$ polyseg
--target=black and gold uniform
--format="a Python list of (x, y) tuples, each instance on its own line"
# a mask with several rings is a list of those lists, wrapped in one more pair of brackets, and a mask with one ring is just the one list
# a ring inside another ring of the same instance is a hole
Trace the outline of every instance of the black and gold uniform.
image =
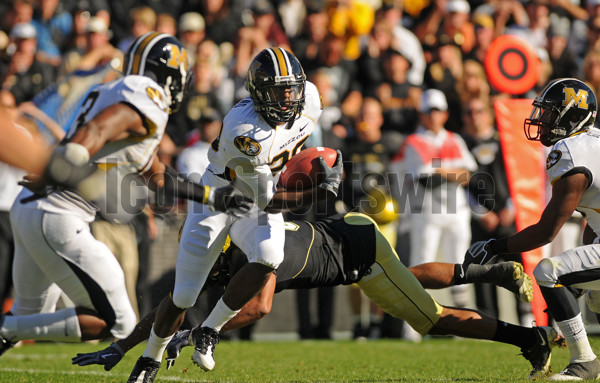
[[(285, 289), (300, 289), (356, 283), (370, 299), (390, 315), (406, 320), (413, 328), (423, 335), (427, 334), (440, 317), (442, 308), (424, 289), (411, 272), (402, 264), (393, 248), (381, 233), (376, 223), (366, 215), (358, 213), (349, 213), (344, 216), (338, 216), (312, 223), (304, 221), (292, 221), (286, 223), (285, 253), (283, 261), (276, 271), (276, 293)], [(231, 252), (234, 259), (245, 258), (239, 250)]]

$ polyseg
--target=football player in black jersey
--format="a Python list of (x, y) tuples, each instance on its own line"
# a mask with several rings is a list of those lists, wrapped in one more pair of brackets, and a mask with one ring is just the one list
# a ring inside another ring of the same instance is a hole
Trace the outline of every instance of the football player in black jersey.
[[(465, 271), (460, 264), (429, 263), (407, 269), (400, 261), (393, 248), (380, 232), (374, 221), (364, 214), (351, 213), (316, 222), (296, 221), (286, 223), (286, 241), (284, 261), (259, 295), (247, 304), (223, 329), (230, 330), (242, 327), (258, 320), (270, 312), (273, 294), (285, 289), (296, 289), (357, 283), (367, 296), (388, 313), (405, 320), (422, 334), (451, 334), (467, 337), (493, 340), (518, 346), (526, 359), (530, 361), (536, 374), (544, 374), (548, 371), (551, 348), (562, 344), (562, 340), (553, 328), (546, 327), (527, 328), (510, 324), (486, 316), (474, 310), (452, 308), (439, 305), (423, 288), (446, 288), (456, 284), (479, 282), (494, 283), (508, 289), (528, 301), (532, 300), (531, 281), (523, 272), (522, 265), (512, 262), (507, 262), (490, 265), (470, 265)], [(125, 352), (147, 338), (152, 324), (154, 312), (150, 314), (139, 323), (131, 336), (97, 352), (77, 355), (72, 362), (79, 365), (102, 364), (108, 371), (118, 363)], [(211, 274), (210, 283), (226, 283), (229, 274), (235, 272), (235, 259), (246, 257), (235, 248), (230, 247), (217, 263)], [(181, 348), (189, 344), (190, 329), (177, 334), (168, 347), (168, 367), (172, 365)]]

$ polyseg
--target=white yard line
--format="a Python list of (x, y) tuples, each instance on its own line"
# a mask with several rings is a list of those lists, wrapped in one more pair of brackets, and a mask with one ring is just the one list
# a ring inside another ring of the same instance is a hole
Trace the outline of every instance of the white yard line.
[[(41, 373), (53, 375), (70, 375), (74, 376), (78, 375), (101, 376), (105, 376), (110, 373), (104, 372), (94, 371), (59, 371), (51, 370), (29, 369), (3, 368), (0, 368), (0, 372), (24, 373), (25, 374), (37, 373)], [(162, 381), (189, 382), (209, 382), (210, 380), (189, 379), (183, 378), (164, 376), (157, 376), (157, 380)], [(130, 375), (122, 374), (115, 374), (111, 373), (110, 372), (111, 377), (122, 377), (126, 380)]]

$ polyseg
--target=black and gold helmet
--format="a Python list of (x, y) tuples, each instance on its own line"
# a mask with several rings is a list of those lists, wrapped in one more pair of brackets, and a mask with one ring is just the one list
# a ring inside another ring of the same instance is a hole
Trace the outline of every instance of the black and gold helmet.
[(597, 111), (597, 102), (596, 97), (592, 89), (582, 81), (572, 78), (563, 78), (550, 82), (533, 102), (533, 109), (529, 118), (525, 119), (524, 126), (527, 139), (539, 141), (546, 146), (552, 146), (558, 141), (594, 125)]
[(192, 74), (187, 55), (187, 51), (175, 37), (167, 34), (155, 32), (148, 32), (135, 40), (126, 52), (124, 62), (124, 75), (143, 75), (151, 78), (159, 84), (165, 91), (169, 104), (171, 112), (177, 111), (184, 98), (186, 90), (190, 83)]
[(248, 72), (246, 85), (254, 105), (254, 109), (272, 124), (280, 124), (292, 122), (301, 114), (305, 100), (305, 87), (306, 77), (300, 63), (294, 55), (281, 48), (276, 47), (263, 50), (251, 62)]

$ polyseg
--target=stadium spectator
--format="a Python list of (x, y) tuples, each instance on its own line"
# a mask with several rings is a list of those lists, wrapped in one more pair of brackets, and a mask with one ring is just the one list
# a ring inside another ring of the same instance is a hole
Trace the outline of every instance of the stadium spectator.
[(128, 23), (129, 35), (118, 42), (117, 48), (124, 52), (129, 48), (134, 40), (148, 32), (155, 30), (157, 17), (156, 12), (151, 7), (145, 6), (139, 6), (132, 9), (128, 12), (130, 18)]
[(60, 0), (36, 0), (36, 7), (33, 18), (31, 22), (36, 29), (38, 42), (38, 57), (41, 61), (49, 63), (57, 67), (61, 61), (61, 53), (64, 52), (65, 47), (68, 43), (73, 27), (73, 20), (71, 15)]
[(376, 20), (385, 19), (392, 25), (394, 37), (393, 43), (396, 49), (400, 50), (408, 58), (411, 63), (411, 68), (409, 69), (408, 78), (411, 83), (417, 86), (422, 86), (424, 74), (426, 67), (426, 63), (423, 51), (423, 48), (415, 34), (403, 24), (404, 19), (403, 7), (404, 9), (404, 2), (388, 1), (384, 1), (382, 7), (376, 12)]
[(232, 7), (233, 0), (201, 0), (202, 8), (202, 14), (205, 20), (206, 26), (206, 38), (212, 40), (219, 46), (231, 44), (235, 41), (239, 30), (244, 26), (242, 19), (241, 11)]
[(177, 21), (174, 16), (168, 13), (157, 13), (156, 31), (161, 33), (165, 33), (173, 36), (177, 36), (178, 27), (177, 26)]
[(452, 41), (461, 48), (461, 52), (465, 54), (471, 51), (474, 45), (474, 31), (473, 24), (469, 21), (470, 15), (470, 4), (465, 0), (450, 0), (446, 1), (436, 1), (431, 3), (430, 10), (427, 16), (415, 26), (415, 33), (421, 42), (426, 42), (431, 45), (438, 43), (439, 36), (446, 35), (448, 39)]
[(476, 60), (468, 59), (463, 63), (463, 74), (461, 80), (457, 85), (457, 89), (462, 105), (474, 98), (479, 98), (488, 103), (490, 102), (492, 93), (490, 84), (489, 84), (485, 70), (482, 64)]
[(328, 72), (332, 81), (335, 98), (332, 95), (332, 102), (340, 104), (344, 115), (354, 118), (358, 114), (362, 100), (362, 95), (360, 91), (360, 85), (357, 80), (357, 73), (356, 62), (343, 59), (345, 39), (329, 33), (319, 47), (319, 51), (315, 59), (307, 61), (305, 68), (307, 74), (309, 75), (315, 70), (322, 69)]
[(474, 30), (474, 45), (471, 51), (464, 55), (464, 60), (471, 59), (483, 64), (487, 52), (492, 42), (497, 35), (495, 33), (495, 27), (494, 20), (490, 15), (483, 13), (474, 14), (473, 20)]
[(571, 34), (571, 24), (568, 18), (563, 17), (553, 23), (549, 29), (549, 33), (547, 51), (552, 64), (552, 72), (549, 78), (559, 78), (574, 77), (579, 74), (579, 69), (577, 63), (577, 58), (576, 53), (568, 46), (569, 38)]
[(86, 43), (84, 49), (77, 49), (66, 54), (63, 63), (64, 68), (62, 73), (67, 74), (77, 70), (88, 71), (95, 71), (110, 64), (115, 68), (122, 68), (123, 53), (112, 45), (110, 44), (111, 32), (103, 19), (96, 17), (91, 17), (86, 28)]
[(14, 44), (14, 52), (11, 56), (5, 71), (2, 75), (1, 83), (3, 88), (10, 90), (19, 104), (25, 101), (29, 101), (55, 80), (55, 72), (53, 67), (49, 64), (38, 60), (36, 56), (37, 44), (37, 33), (32, 24), (22, 23), (14, 26), (10, 32), (11, 43)]
[(356, 60), (361, 53), (361, 40), (368, 35), (373, 25), (375, 17), (375, 12), (371, 3), (365, 0), (332, 0), (325, 3), (326, 10), (329, 17), (329, 32), (335, 36), (343, 38), (344, 46), (342, 57), (347, 60)]
[(179, 28), (179, 37), (182, 43), (187, 49), (191, 65), (194, 65), (199, 44), (204, 40), (206, 34), (205, 31), (205, 21), (201, 14), (194, 12), (187, 12), (180, 16), (178, 24)]
[(403, 52), (392, 47), (383, 53), (383, 68), (384, 76), (381, 82), (377, 83), (372, 83), (364, 89), (364, 95), (378, 98), (382, 104), (385, 121), (383, 129), (389, 132), (395, 132), (406, 135), (414, 132), (418, 123), (417, 110), (421, 98), (422, 92), (421, 88), (411, 83), (408, 79), (408, 72), (412, 64)]
[(306, 1), (302, 0), (283, 0), (285, 1), (280, 1), (277, 7), (277, 12), (281, 21), (281, 24), (287, 37), (294, 40), (301, 32), (304, 20), (305, 20), (307, 10), (305, 8), (310, 7), (315, 3), (322, 1), (320, 0), (310, 0)]
[(287, 50), (291, 50), (289, 41), (282, 27), (275, 17), (275, 9), (271, 3), (267, 0), (256, 0), (251, 8), (252, 20), (250, 24), (239, 29), (237, 37), (236, 53), (235, 58), (235, 73), (239, 80), (245, 78), (249, 64), (254, 56), (259, 52), (271, 46), (279, 47)]
[(585, 55), (582, 67), (583, 81), (596, 93), (600, 91), (600, 50), (591, 50)]
[(437, 44), (434, 48), (434, 59), (428, 66), (425, 75), (425, 83), (427, 88), (432, 88), (441, 90), (447, 99), (449, 117), (444, 128), (453, 132), (458, 132), (461, 127), (461, 122), (462, 108), (457, 88), (464, 75), (463, 60), (462, 53), (459, 44), (450, 36), (446, 34), (440, 34), (437, 39)]
[[(392, 168), (400, 179), (401, 191), (395, 194), (411, 196), (400, 201), (409, 206), (401, 206), (404, 216), (408, 216), (410, 224), (410, 265), (434, 261), (438, 253), (442, 261), (451, 263), (460, 262), (463, 249), (470, 245), (470, 211), (463, 186), (467, 184), (470, 173), (476, 169), (476, 163), (461, 137), (444, 129), (444, 125), (448, 117), (448, 105), (443, 93), (436, 89), (428, 89), (423, 94), (419, 111), (420, 124), (416, 132), (407, 137), (394, 159), (395, 163)], [(467, 304), (468, 294), (464, 287), (457, 286), (451, 289), (452, 297), (456, 306), (463, 307)], [(409, 338), (413, 339), (414, 334), (410, 333)]]

